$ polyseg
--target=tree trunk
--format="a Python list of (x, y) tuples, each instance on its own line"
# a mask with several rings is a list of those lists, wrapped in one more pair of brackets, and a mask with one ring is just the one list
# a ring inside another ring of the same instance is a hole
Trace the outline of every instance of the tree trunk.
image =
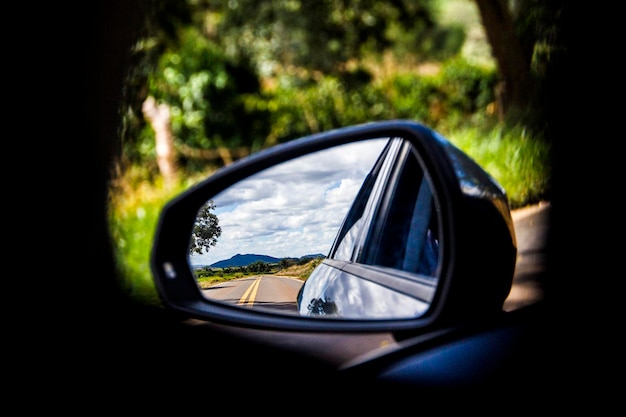
[(483, 25), (495, 59), (497, 63), (502, 84), (498, 95), (501, 114), (507, 113), (511, 108), (525, 109), (531, 102), (533, 95), (533, 82), (531, 78), (531, 65), (532, 53), (526, 53), (516, 33), (513, 18), (508, 8), (506, 0), (475, 0), (478, 7)]
[(156, 100), (152, 97), (148, 97), (144, 102), (142, 108), (143, 113), (146, 118), (151, 124), (155, 132), (157, 163), (165, 184), (167, 186), (174, 184), (177, 176), (177, 167), (172, 133), (170, 123), (170, 114), (169, 107), (165, 104), (156, 105)]

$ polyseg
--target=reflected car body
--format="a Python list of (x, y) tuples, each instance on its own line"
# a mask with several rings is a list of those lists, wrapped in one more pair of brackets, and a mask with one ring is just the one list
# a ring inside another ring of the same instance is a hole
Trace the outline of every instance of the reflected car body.
[(313, 272), (302, 287), (298, 297), (298, 307), (301, 315), (319, 315), (339, 317), (404, 318), (419, 317), (427, 310), (436, 291), (436, 276), (439, 265), (439, 243), (437, 233), (439, 228), (436, 204), (429, 181), (413, 152), (410, 143), (392, 137), (365, 180), (345, 219), (328, 256)]

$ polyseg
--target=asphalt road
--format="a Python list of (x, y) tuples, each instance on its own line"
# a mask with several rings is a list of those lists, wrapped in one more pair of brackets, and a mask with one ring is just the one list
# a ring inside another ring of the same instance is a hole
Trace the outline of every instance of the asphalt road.
[(504, 306), (505, 311), (510, 311), (538, 301), (543, 295), (540, 279), (545, 270), (546, 241), (547, 237), (550, 205), (547, 201), (523, 208), (512, 212), (518, 248), (518, 254), (512, 288)]
[(203, 295), (210, 299), (244, 307), (259, 309), (267, 309), (274, 312), (279, 311), (286, 314), (299, 315), (296, 303), (297, 295), (302, 285), (303, 281), (297, 279), (292, 277), (276, 275), (264, 275), (262, 274), (228, 281), (217, 284), (203, 290)]

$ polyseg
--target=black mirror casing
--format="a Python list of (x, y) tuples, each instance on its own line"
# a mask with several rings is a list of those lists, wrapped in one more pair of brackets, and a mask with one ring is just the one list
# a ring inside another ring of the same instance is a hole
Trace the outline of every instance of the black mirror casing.
[[(226, 166), (170, 201), (164, 208), (159, 219), (151, 255), (151, 267), (156, 287), (164, 305), (186, 316), (244, 327), (279, 330), (338, 332), (408, 332), (441, 324), (448, 324), (499, 313), (511, 287), (517, 253), (516, 241), (506, 193), (482, 168), (436, 132), (414, 121), (393, 120), (362, 124), (311, 135), (264, 150)], [(202, 295), (188, 262), (189, 237), (199, 208), (214, 196), (237, 182), (274, 165), (313, 152), (356, 141), (380, 137), (401, 137), (410, 141), (430, 176), (439, 204), (443, 245), (442, 262), (437, 289), (429, 311), (421, 317), (408, 319), (358, 320), (337, 319), (325, 320), (301, 316), (287, 316), (265, 311), (254, 311), (208, 300)]]

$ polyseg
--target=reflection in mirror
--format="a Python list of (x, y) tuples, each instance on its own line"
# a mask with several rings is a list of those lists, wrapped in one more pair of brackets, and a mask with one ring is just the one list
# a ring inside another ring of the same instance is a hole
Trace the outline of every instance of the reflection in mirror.
[[(208, 299), (252, 309), (268, 309), (274, 312), (323, 318), (341, 317), (351, 319), (417, 317), (427, 309), (435, 287), (432, 278), (396, 270), (377, 261), (375, 253), (371, 252), (364, 258), (327, 259), (350, 220), (350, 213), (374, 210), (372, 200), (380, 199), (384, 190), (390, 188), (373, 179), (384, 169), (393, 170), (401, 155), (398, 148), (411, 150), (409, 142), (384, 138), (351, 143), (309, 154), (266, 169), (237, 183), (218, 194), (199, 210), (189, 245), (189, 262), (203, 295)], [(318, 277), (306, 290), (304, 284), (314, 270)], [(429, 208), (427, 224), (432, 224), (431, 199), (424, 206)], [(392, 142), (401, 144), (392, 155), (389, 149)], [(357, 270), (360, 263), (368, 264), (369, 272)], [(422, 246), (405, 242), (404, 250)], [(350, 264), (353, 271), (342, 271), (344, 264)], [(418, 194), (420, 187), (417, 181), (414, 194)], [(415, 205), (403, 203), (413, 211)], [(381, 272), (382, 267), (393, 273)], [(388, 258), (381, 253), (378, 258)]]

